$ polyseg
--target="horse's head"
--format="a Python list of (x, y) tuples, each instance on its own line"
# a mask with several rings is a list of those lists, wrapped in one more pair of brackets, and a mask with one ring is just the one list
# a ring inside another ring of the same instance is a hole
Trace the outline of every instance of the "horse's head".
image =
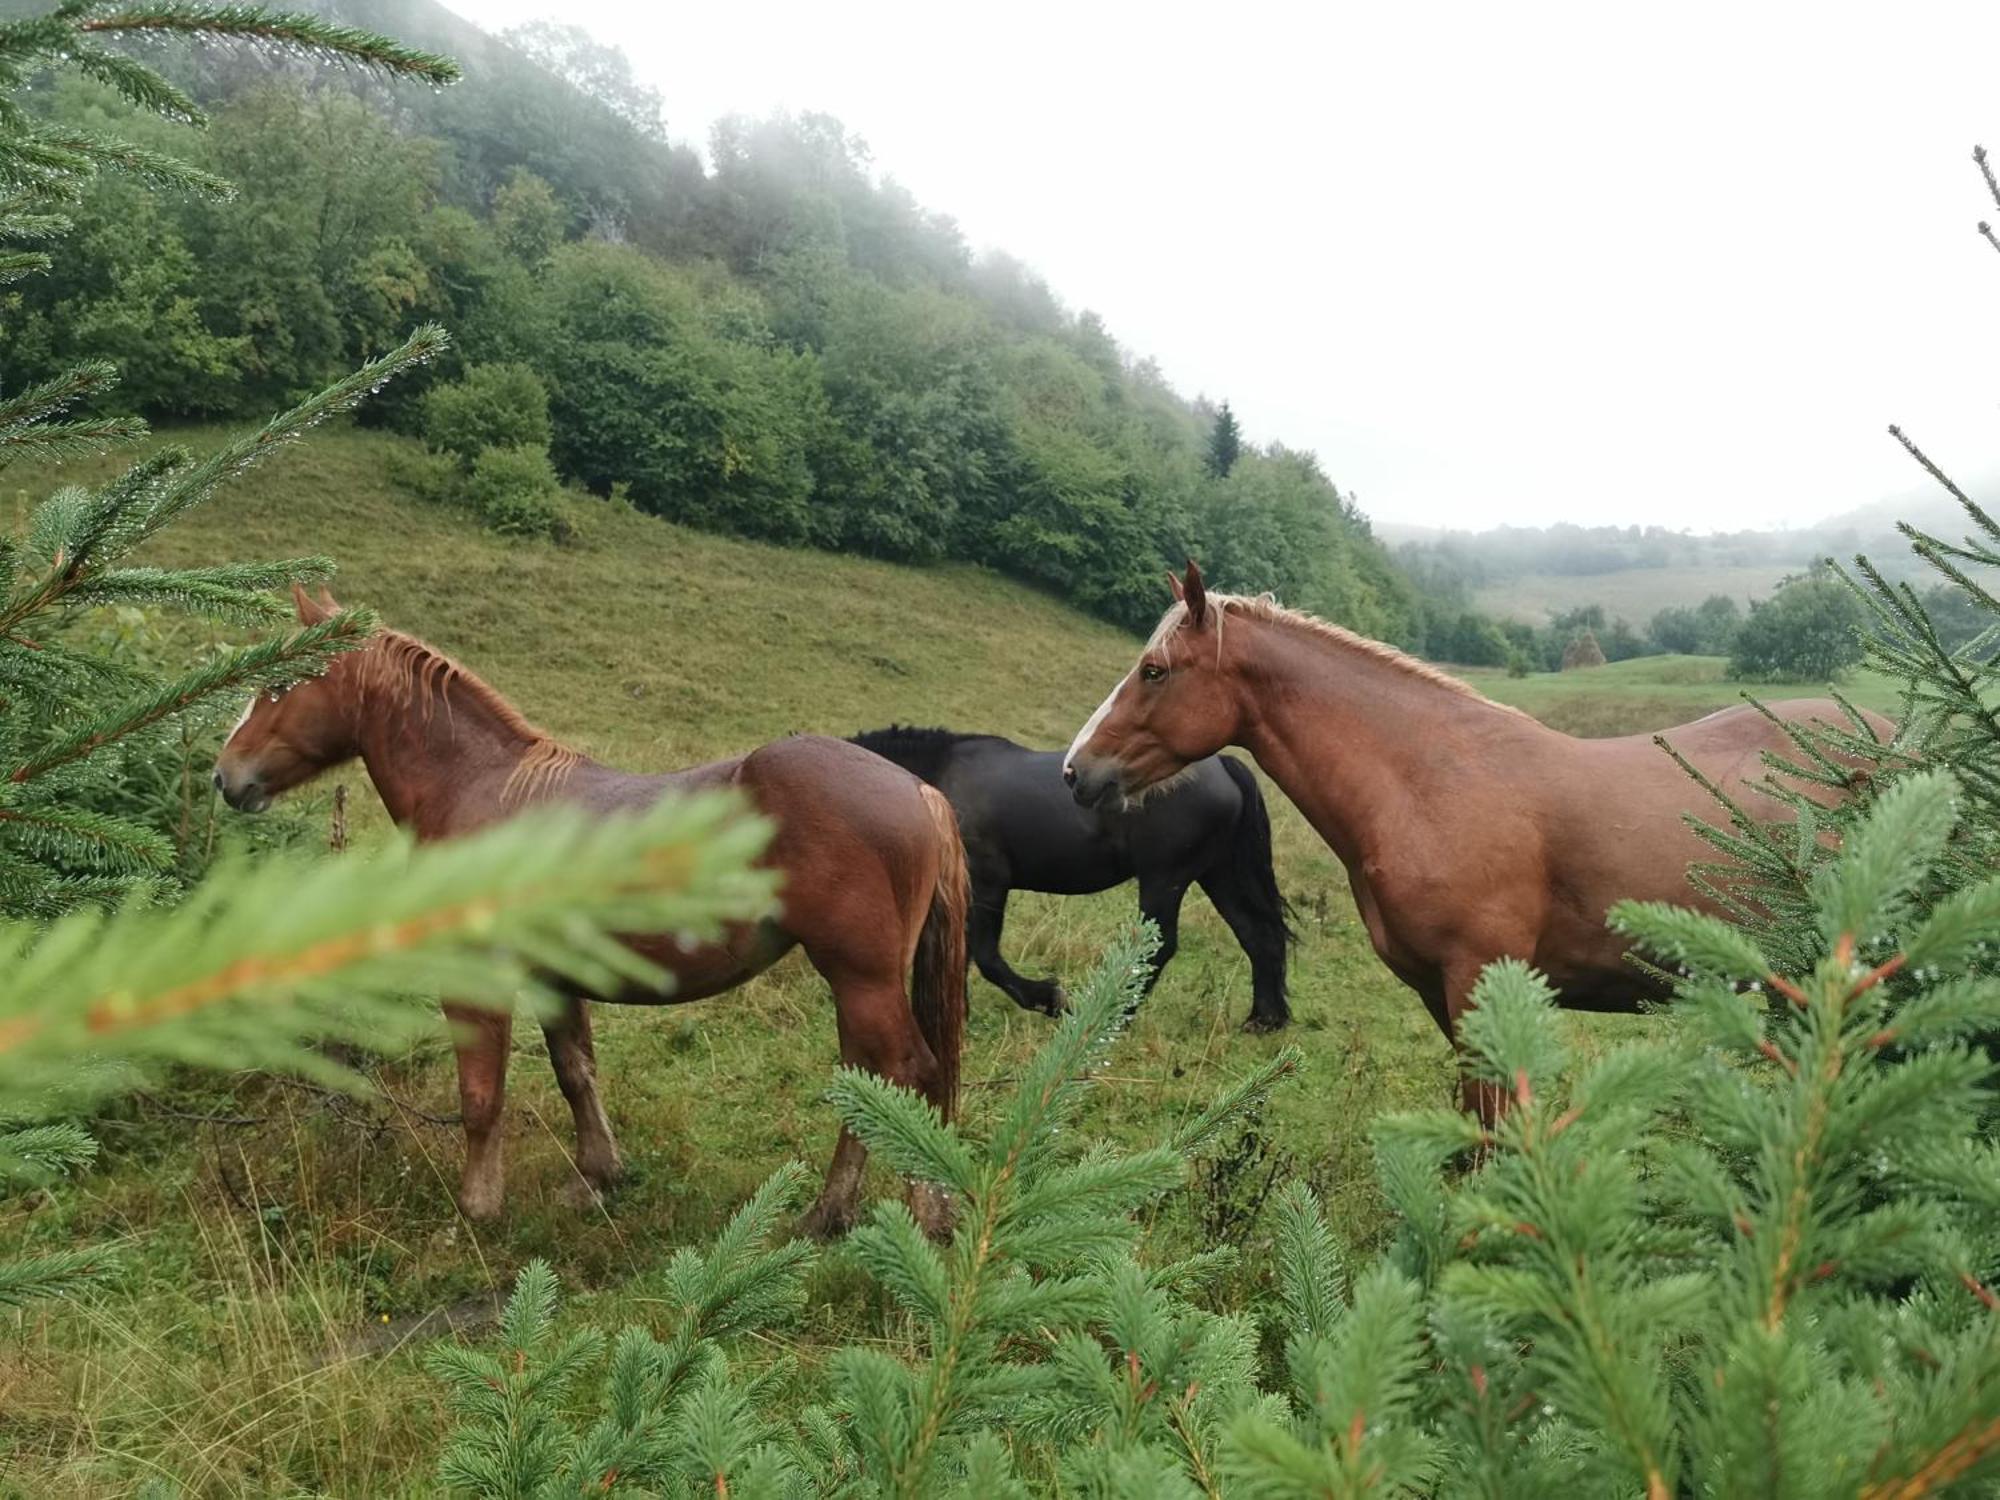
[(1177, 601), (1163, 617), (1133, 669), (1122, 679), (1077, 735), (1065, 756), (1063, 774), (1080, 804), (1095, 806), (1116, 793), (1133, 800), (1235, 740), (1242, 720), (1238, 693), (1222, 662), (1222, 609), (1209, 601), (1198, 565), (1190, 560), (1184, 579), (1168, 574)]
[[(359, 753), (359, 739), (347, 680), (356, 652), (337, 656), (324, 674), (254, 696), (221, 751), (213, 773), (213, 782), (231, 807), (250, 814), (264, 811), (276, 797)], [(340, 607), (323, 588), (315, 601), (295, 584), (292, 591), (301, 625), (315, 625), (338, 613)]]

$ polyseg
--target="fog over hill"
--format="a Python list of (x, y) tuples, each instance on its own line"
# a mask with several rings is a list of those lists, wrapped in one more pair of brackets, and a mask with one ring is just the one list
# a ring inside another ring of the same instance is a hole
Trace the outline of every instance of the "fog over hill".
[[(1765, 570), (1797, 571), (1829, 556), (1845, 563), (1861, 553), (1890, 576), (1915, 576), (1925, 571), (1897, 527), (1904, 522), (1948, 540), (1959, 540), (1972, 526), (1962, 508), (1942, 486), (1920, 473), (1910, 486), (1863, 506), (1831, 515), (1808, 527), (1733, 531), (1693, 531), (1653, 526), (1561, 523), (1538, 527), (1502, 526), (1476, 531), (1375, 522), (1375, 534), (1406, 557), (1446, 561), (1475, 589), (1527, 577), (1600, 577), (1625, 571), (1682, 569), (1747, 570), (1737, 583), (1760, 577)], [(1974, 501), (2000, 509), (2000, 468), (1953, 477)]]

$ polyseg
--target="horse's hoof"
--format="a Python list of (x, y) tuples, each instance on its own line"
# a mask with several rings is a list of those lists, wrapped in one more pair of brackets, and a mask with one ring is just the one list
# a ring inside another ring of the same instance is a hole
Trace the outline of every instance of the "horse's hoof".
[(1024, 985), (1020, 994), (1015, 997), (1020, 1008), (1059, 1018), (1068, 1011), (1068, 999), (1061, 986), (1052, 982), (1040, 982)]
[(478, 1188), (462, 1188), (457, 1197), (457, 1206), (463, 1217), (472, 1222), (484, 1222), (496, 1219), (499, 1215), (502, 1204), (502, 1194), (497, 1190)]
[(928, 1183), (912, 1183), (908, 1193), (908, 1204), (913, 1218), (931, 1241), (940, 1245), (949, 1243), (953, 1237), (956, 1215), (951, 1195), (943, 1189)]
[(605, 1193), (600, 1187), (578, 1175), (573, 1174), (559, 1191), (559, 1196), (564, 1206), (574, 1210), (585, 1212), (602, 1210), (605, 1205)]
[(822, 1202), (817, 1204), (797, 1221), (794, 1232), (796, 1237), (823, 1243), (842, 1237), (853, 1227), (855, 1215), (851, 1209), (833, 1206)]
[(1289, 1015), (1268, 1016), (1252, 1013), (1242, 1025), (1241, 1030), (1249, 1034), (1269, 1034), (1284, 1029), (1289, 1023)]

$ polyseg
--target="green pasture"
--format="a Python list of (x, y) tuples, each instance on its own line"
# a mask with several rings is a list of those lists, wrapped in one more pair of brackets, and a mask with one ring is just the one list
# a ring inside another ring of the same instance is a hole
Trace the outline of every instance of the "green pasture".
[[(452, 1068), (441, 1042), (384, 1063), (384, 1097), (349, 1102), (267, 1079), (190, 1079), (101, 1123), (102, 1165), (51, 1196), (11, 1202), (0, 1224), (6, 1246), (119, 1242), (124, 1266), (101, 1295), (15, 1314), (0, 1347), (0, 1495), (124, 1495), (151, 1475), (171, 1476), (197, 1495), (423, 1494), (446, 1416), (415, 1352), (448, 1313), (470, 1328), (528, 1258), (548, 1256), (573, 1293), (572, 1316), (643, 1319), (653, 1278), (674, 1246), (706, 1236), (775, 1166), (792, 1157), (823, 1168), (836, 1125), (821, 1097), (836, 1056), (831, 1009), (819, 978), (796, 956), (742, 991), (683, 1010), (599, 1010), (603, 1092), (633, 1175), (607, 1212), (563, 1207), (569, 1124), (533, 1026), (518, 1028), (508, 1116), (509, 1213), (492, 1228), (462, 1223), (450, 1202), (459, 1156)], [(896, 720), (998, 731), (1037, 745), (1061, 744), (1129, 665), (1137, 642), (994, 575), (961, 566), (925, 571), (709, 537), (581, 499), (582, 538), (568, 549), (506, 543), (459, 515), (415, 502), (392, 477), (411, 452), (399, 439), (335, 429), (171, 531), (155, 560), (169, 562), (326, 552), (341, 563), (336, 592), (455, 653), (541, 723), (592, 754), (635, 769), (666, 769), (798, 730), (842, 734)], [(1280, 882), (1299, 914), (1291, 1032), (1276, 1039), (1239, 1034), (1249, 1003), (1248, 965), (1199, 894), (1189, 900), (1180, 953), (1097, 1090), (1086, 1130), (1119, 1141), (1148, 1140), (1289, 1039), (1307, 1062), (1251, 1131), (1203, 1167), (1150, 1228), (1172, 1244), (1236, 1243), (1245, 1251), (1231, 1298), (1260, 1295), (1264, 1198), (1288, 1174), (1311, 1178), (1346, 1240), (1365, 1247), (1385, 1229), (1370, 1170), (1367, 1124), (1377, 1112), (1448, 1097), (1451, 1054), (1417, 1001), (1370, 954), (1331, 853), (1281, 800), (1275, 807)], [(1717, 661), (1667, 657), (1552, 678), (1474, 674), (1481, 689), (1580, 734), (1631, 732), (1681, 721), (1737, 700)], [(1077, 975), (1136, 907), (1129, 889), (1090, 899), (1015, 898), (1006, 947), (1024, 972)], [(1048, 1026), (975, 979), (965, 1072), (965, 1113), (987, 1117)], [(840, 1340), (902, 1340), (900, 1319), (837, 1249), (820, 1264), (799, 1359)], [(383, 821), (364, 777), (343, 778), (361, 845)], [(302, 826), (324, 825), (334, 794), (331, 780), (298, 796)], [(1576, 1021), (1587, 1043), (1645, 1021)], [(13, 471), (17, 506), (55, 478)], [(1860, 681), (1862, 702), (1890, 707), (1883, 684)], [(197, 797), (197, 825), (233, 816)]]

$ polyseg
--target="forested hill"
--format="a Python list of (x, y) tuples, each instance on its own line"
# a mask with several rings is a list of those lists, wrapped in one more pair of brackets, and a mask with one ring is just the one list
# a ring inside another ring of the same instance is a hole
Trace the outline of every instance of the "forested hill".
[[(391, 90), (216, 51), (170, 64), (214, 118), (192, 149), (240, 190), (231, 202), (168, 198), (130, 181), (104, 180), (91, 191), (55, 272), (26, 281), (0, 311), (10, 388), (87, 355), (121, 367), (121, 400), (160, 420), (260, 417), (435, 318), (458, 339), (452, 359), (387, 396), (371, 415), (450, 450), (463, 472), (452, 486), (514, 529), (535, 529), (532, 493), (549, 472), (708, 530), (908, 561), (964, 559), (997, 567), (1124, 625), (1150, 624), (1161, 604), (1161, 568), (1195, 554), (1222, 588), (1265, 590), (1375, 636), (1423, 649), (1426, 620), (1409, 582), (1311, 454), (1238, 439), (1232, 418), (1187, 399), (1012, 258), (972, 255), (954, 223), (877, 174), (861, 141), (821, 114), (726, 123), (713, 134), (709, 165), (666, 134), (673, 104), (635, 84), (624, 58), (575, 31), (544, 25), (495, 40), (427, 0), (326, 0), (316, 8), (455, 55), (468, 80), (439, 94)], [(188, 134), (127, 112), (94, 86), (65, 82), (40, 91), (45, 110), (185, 154)]]

